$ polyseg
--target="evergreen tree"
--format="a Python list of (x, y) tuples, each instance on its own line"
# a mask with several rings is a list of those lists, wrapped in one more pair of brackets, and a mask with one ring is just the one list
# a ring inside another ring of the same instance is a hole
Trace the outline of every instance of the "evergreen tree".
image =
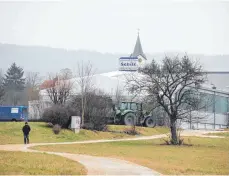
[(3, 76), (1, 68), (0, 71), (0, 105), (3, 101), (5, 93), (3, 83)]
[(22, 68), (17, 66), (14, 62), (9, 69), (7, 71), (5, 75), (4, 82), (4, 86), (6, 90), (21, 91), (24, 89), (25, 85), (25, 78), (23, 78), (24, 72)]

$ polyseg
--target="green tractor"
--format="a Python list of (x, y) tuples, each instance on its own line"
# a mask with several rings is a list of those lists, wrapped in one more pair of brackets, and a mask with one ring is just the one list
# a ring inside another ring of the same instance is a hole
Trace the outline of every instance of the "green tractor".
[(119, 107), (114, 106), (113, 109), (115, 114), (112, 121), (115, 124), (119, 124), (131, 126), (132, 125), (137, 125), (141, 126), (152, 127), (152, 128), (156, 126), (156, 122), (154, 118), (149, 113), (145, 113), (143, 112), (142, 103), (130, 102), (122, 102), (117, 106)]

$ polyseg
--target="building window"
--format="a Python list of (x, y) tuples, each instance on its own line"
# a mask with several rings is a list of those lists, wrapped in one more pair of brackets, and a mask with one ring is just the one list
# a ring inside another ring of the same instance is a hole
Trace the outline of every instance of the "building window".
[(227, 111), (228, 113), (228, 98), (226, 97), (221, 96), (217, 95), (216, 94), (215, 101), (215, 111), (216, 113), (225, 114)]
[(201, 111), (212, 113), (213, 113), (214, 109), (214, 95), (206, 93), (201, 92), (200, 95), (200, 100), (199, 104), (198, 108), (199, 106), (198, 110)]

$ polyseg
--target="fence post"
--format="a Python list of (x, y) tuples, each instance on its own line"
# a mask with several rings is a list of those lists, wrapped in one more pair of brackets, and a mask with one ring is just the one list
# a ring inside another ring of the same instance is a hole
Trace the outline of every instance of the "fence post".
[(216, 94), (214, 90), (214, 104), (213, 108), (214, 116), (214, 130), (215, 128), (215, 120), (216, 122), (215, 115), (215, 107), (216, 101), (215, 103), (216, 98)]

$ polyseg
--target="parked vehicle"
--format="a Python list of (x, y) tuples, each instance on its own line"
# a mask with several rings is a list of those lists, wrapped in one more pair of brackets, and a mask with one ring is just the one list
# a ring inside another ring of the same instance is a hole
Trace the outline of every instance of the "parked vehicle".
[(28, 107), (26, 106), (0, 106), (0, 121), (27, 121), (28, 119)]
[(114, 106), (113, 111), (114, 109), (114, 117), (111, 118), (110, 122), (114, 123), (115, 124), (131, 125), (135, 124), (136, 125), (140, 125), (148, 127), (154, 127), (156, 126), (156, 122), (152, 115), (144, 113), (143, 112), (142, 104), (141, 103), (131, 102), (122, 102), (117, 106), (119, 107)]

